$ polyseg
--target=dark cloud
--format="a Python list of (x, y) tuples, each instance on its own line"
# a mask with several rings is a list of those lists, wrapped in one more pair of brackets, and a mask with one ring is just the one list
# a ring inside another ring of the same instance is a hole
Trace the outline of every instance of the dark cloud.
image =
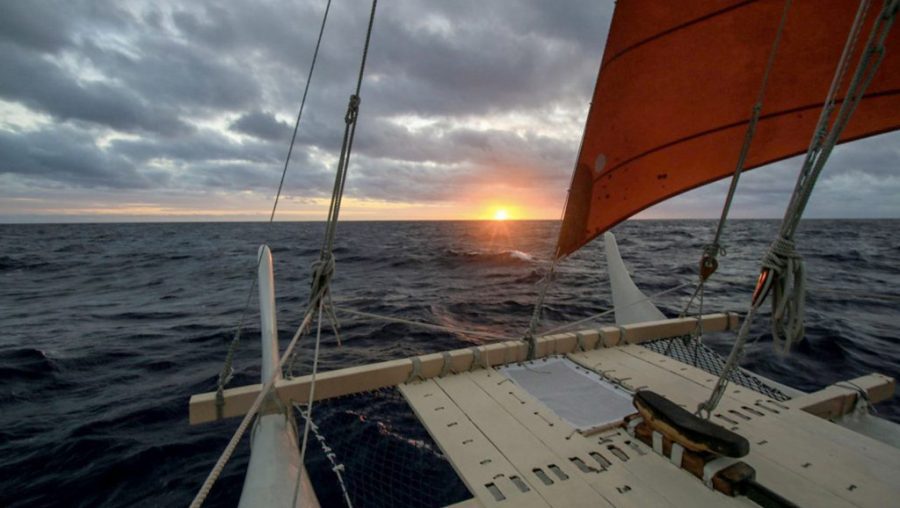
[(66, 31), (58, 29), (64, 26), (66, 14), (60, 7), (49, 2), (4, 2), (0, 7), (0, 40), (6, 41), (31, 49), (50, 52), (61, 48), (70, 42), (69, 35)]
[[(106, 0), (0, 2), (0, 108), (20, 107), (0, 120), (0, 178), (15, 185), (18, 198), (50, 188), (102, 192), (111, 189), (172, 195), (180, 193), (233, 196), (246, 191), (268, 196), (277, 184), (293, 126), (293, 120), (304, 88), (325, 2), (270, 0), (242, 3), (160, 1), (123, 3)], [(562, 204), (607, 32), (612, 4), (580, 0), (559, 4), (538, 0), (428, 2), (398, 0), (379, 4), (363, 88), (359, 124), (347, 192), (355, 198), (405, 202), (446, 202), (500, 186), (519, 194), (542, 194)], [(349, 97), (355, 85), (369, 5), (354, 2), (333, 3), (284, 192), (295, 202), (329, 196)], [(900, 204), (897, 179), (898, 135), (888, 135), (838, 148), (820, 184), (834, 203), (813, 199), (813, 212), (862, 210), (837, 203), (840, 188), (846, 193), (842, 204), (877, 197)], [(793, 159), (750, 173), (742, 180), (737, 212), (778, 217), (793, 187), (800, 161)], [(709, 200), (721, 201), (723, 182), (691, 193), (670, 205), (688, 215), (709, 213)], [(896, 203), (874, 213), (900, 214)]]
[(147, 168), (139, 172), (136, 166), (122, 156), (109, 153), (97, 147), (90, 133), (72, 128), (60, 128), (54, 130), (25, 133), (11, 133), (0, 129), (0, 174), (12, 174), (39, 185), (48, 182), (82, 187), (105, 188), (148, 188), (166, 185), (167, 174)]
[(291, 125), (276, 119), (273, 114), (267, 112), (255, 111), (243, 115), (230, 125), (232, 130), (267, 140), (276, 140), (281, 141), (285, 140), (291, 131)]
[(4, 69), (0, 76), (0, 98), (9, 101), (19, 102), (36, 111), (46, 113), (61, 121), (72, 120), (89, 122), (126, 132), (141, 131), (170, 135), (190, 130), (188, 126), (165, 106), (159, 107), (148, 102), (145, 97), (126, 87), (101, 81), (81, 80), (46, 57), (20, 50), (8, 44), (0, 44), (0, 60)]

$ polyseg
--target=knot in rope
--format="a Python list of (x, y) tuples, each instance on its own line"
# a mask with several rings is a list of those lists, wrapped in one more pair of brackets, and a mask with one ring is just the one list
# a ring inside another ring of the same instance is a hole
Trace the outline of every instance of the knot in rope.
[(776, 350), (787, 353), (793, 344), (802, 340), (804, 332), (805, 296), (805, 270), (802, 257), (796, 252), (794, 242), (780, 235), (770, 247), (762, 262), (763, 267), (769, 270), (771, 279), (770, 286), (772, 293), (772, 328), (773, 340)]
[(335, 272), (335, 259), (332, 253), (328, 252), (321, 258), (313, 263), (311, 267), (312, 273), (312, 277), (310, 299), (310, 303), (315, 303), (314, 301), (322, 296), (322, 292), (327, 291)]
[(773, 242), (762, 261), (762, 266), (779, 274), (783, 274), (793, 260), (802, 260), (801, 256), (797, 254), (795, 244), (792, 240), (787, 239), (782, 236), (778, 236)]
[(359, 107), (361, 99), (358, 95), (354, 94), (350, 96), (347, 111), (345, 117), (345, 123), (350, 124), (355, 123), (358, 115)]

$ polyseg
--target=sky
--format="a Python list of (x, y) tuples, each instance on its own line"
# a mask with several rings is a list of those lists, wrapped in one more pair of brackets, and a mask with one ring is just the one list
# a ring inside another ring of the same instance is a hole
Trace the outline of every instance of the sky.
[[(271, 209), (326, 2), (322, 0), (191, 1), (68, 0), (0, 3), (0, 222), (267, 220)], [(561, 213), (612, 12), (612, 2), (519, 0), (432, 2), (393, 0), (379, 3), (363, 87), (359, 121), (342, 212), (344, 219), (490, 219), (501, 209), (515, 219), (557, 219)], [(348, 96), (353, 93), (370, 5), (362, 0), (338, 0), (332, 6), (277, 216), (278, 220), (324, 220), (331, 192)], [(900, 217), (900, 135), (893, 132), (837, 148), (806, 211), (808, 217)], [(781, 217), (801, 163), (795, 158), (744, 175), (732, 213), (733, 217)], [(718, 217), (728, 182), (717, 182), (641, 212), (640, 218)]]

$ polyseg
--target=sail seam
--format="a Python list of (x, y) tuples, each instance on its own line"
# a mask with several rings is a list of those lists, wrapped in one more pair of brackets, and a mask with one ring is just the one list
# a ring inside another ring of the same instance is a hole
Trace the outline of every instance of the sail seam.
[[(700, 137), (748, 124), (751, 120), (747, 119), (717, 127), (675, 140), (638, 154), (612, 167), (608, 170), (593, 178), (593, 183), (633, 162), (654, 153)], [(823, 107), (821, 103), (817, 103), (779, 111), (760, 116), (760, 121)], [(892, 89), (863, 95), (863, 100), (900, 95), (900, 89)], [(774, 162), (806, 152), (806, 147), (792, 154), (769, 162)], [(876, 131), (875, 134), (886, 132), (894, 129), (886, 129), (882, 131)], [(843, 103), (845, 99), (841, 98), (834, 103), (838, 104)], [(845, 138), (841, 141), (848, 141), (856, 138)], [(747, 168), (758, 167), (752, 165)]]
[(601, 65), (600, 74), (604, 71), (608, 65), (630, 52), (653, 41), (667, 36), (673, 33), (684, 29), (688, 27), (716, 17), (726, 13), (746, 6), (749, 4), (755, 3), (759, 0), (748, 0), (741, 3), (736, 4), (705, 15), (675, 26), (652, 36), (637, 42), (621, 50), (617, 53), (613, 55)]

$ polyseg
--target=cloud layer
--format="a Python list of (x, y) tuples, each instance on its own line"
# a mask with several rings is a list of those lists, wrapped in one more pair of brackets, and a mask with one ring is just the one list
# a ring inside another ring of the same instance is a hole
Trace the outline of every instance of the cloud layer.
[[(0, 11), (0, 221), (111, 218), (263, 218), (278, 182), (326, 2), (272, 0), (232, 4), (204, 0), (191, 3), (73, 0), (53, 2), (3, 2)], [(497, 204), (518, 207), (520, 217), (559, 217), (613, 7), (580, 0), (561, 6), (541, 0), (489, 2), (424, 2), (401, 0), (379, 4), (363, 90), (359, 127), (347, 190), (350, 218), (470, 218)], [(355, 83), (369, 9), (364, 3), (333, 3), (285, 190), (285, 218), (317, 218), (331, 189), (347, 101)], [(840, 148), (822, 182), (823, 192), (811, 204), (812, 216), (900, 217), (899, 136), (890, 134)], [(735, 209), (740, 216), (780, 216), (799, 163), (787, 161), (746, 176)], [(715, 184), (649, 210), (644, 216), (714, 216), (725, 186)]]

